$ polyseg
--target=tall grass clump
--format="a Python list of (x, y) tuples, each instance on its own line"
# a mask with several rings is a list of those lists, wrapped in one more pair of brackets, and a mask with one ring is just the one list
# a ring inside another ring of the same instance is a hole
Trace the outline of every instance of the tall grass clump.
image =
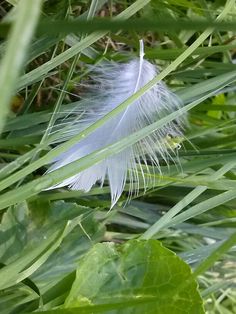
[[(0, 2), (0, 55), (0, 192), (0, 314), (23, 313), (65, 314), (80, 313), (156, 313), (236, 313), (236, 230), (236, 127), (236, 39), (235, 35), (236, 15), (235, 1), (188, 1), (156, 0), (117, 1), (9, 0)], [(140, 41), (144, 43), (145, 57), (140, 49)], [(143, 77), (140, 69), (152, 72)]]

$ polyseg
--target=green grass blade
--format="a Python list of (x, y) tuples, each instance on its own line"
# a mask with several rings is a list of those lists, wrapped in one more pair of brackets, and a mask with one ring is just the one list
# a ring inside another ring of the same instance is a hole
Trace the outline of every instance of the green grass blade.
[(47, 240), (37, 247), (26, 253), (15, 261), (4, 268), (0, 269), (1, 282), (0, 283), (0, 289), (4, 289), (8, 287), (12, 286), (28, 277), (38, 269), (48, 258), (60, 245), (63, 240), (67, 235), (67, 234), (71, 232), (75, 226), (79, 224), (81, 219), (80, 217), (77, 217), (72, 220), (67, 222), (63, 230), (55, 231)]
[(16, 87), (18, 77), (23, 64), (26, 57), (26, 53), (39, 17), (41, 8), (42, 0), (21, 0), (17, 8), (17, 12), (16, 19), (11, 31), (6, 48), (5, 54), (1, 62), (0, 67), (0, 85), (1, 89), (0, 96), (0, 133), (2, 132), (9, 109), (9, 104), (12, 96)]
[(226, 253), (230, 248), (236, 244), (236, 232), (235, 232), (227, 239), (215, 250), (211, 253), (209, 257), (208, 257), (202, 262), (197, 266), (193, 273), (194, 277), (196, 277), (208, 270), (212, 265), (222, 257), (222, 255)]
[(74, 21), (56, 20), (58, 21), (44, 21), (39, 24), (38, 29), (38, 34), (44, 34), (48, 29), (48, 34), (56, 36), (59, 33), (65, 34), (76, 33), (81, 33), (86, 32), (90, 33), (96, 31), (107, 31), (116, 32), (120, 30), (127, 31), (131, 31), (130, 30), (139, 32), (142, 31), (156, 30), (161, 31), (169, 31), (192, 30), (196, 31), (203, 30), (207, 28), (212, 27), (217, 30), (226, 31), (235, 31), (236, 29), (235, 21), (224, 22), (212, 21), (205, 19), (200, 19), (188, 20), (181, 18), (177, 19), (169, 18), (155, 20), (151, 19), (140, 18), (129, 21), (124, 21), (112, 20), (103, 18), (95, 19), (93, 22), (80, 20)]
[(222, 193), (216, 196), (212, 197), (189, 208), (189, 209), (182, 213), (174, 217), (170, 222), (165, 225), (166, 229), (172, 226), (183, 222), (187, 220), (203, 213), (218, 206), (226, 203), (227, 202), (236, 198), (236, 190), (234, 189), (235, 190), (230, 190)]

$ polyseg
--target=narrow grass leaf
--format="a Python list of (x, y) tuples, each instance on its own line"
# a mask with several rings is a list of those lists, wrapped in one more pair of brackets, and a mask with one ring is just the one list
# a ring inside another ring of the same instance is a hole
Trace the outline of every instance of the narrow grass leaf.
[(1, 89), (0, 96), (0, 134), (2, 131), (8, 114), (9, 108), (9, 104), (16, 87), (18, 77), (23, 64), (26, 57), (27, 50), (36, 26), (40, 13), (41, 5), (43, 1), (41, 0), (21, 0), (17, 8), (17, 12), (16, 19), (11, 31), (6, 48), (5, 55), (1, 61), (0, 68), (0, 85)]

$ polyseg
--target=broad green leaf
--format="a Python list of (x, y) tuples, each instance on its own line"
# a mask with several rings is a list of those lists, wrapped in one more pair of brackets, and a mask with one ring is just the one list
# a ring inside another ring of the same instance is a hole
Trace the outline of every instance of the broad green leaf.
[(77, 308), (77, 312), (86, 305), (90, 307), (90, 311), (93, 312), (93, 306), (100, 305), (112, 305), (115, 310), (111, 312), (104, 311), (103, 313), (137, 313), (135, 314), (152, 313), (159, 314), (166, 313), (204, 313), (200, 296), (197, 289), (197, 283), (193, 280), (189, 266), (173, 253), (162, 246), (158, 241), (154, 240), (145, 241), (131, 240), (122, 245), (117, 245), (110, 243), (97, 244), (84, 258), (80, 264), (77, 271), (76, 278), (69, 295), (65, 303), (65, 308)]

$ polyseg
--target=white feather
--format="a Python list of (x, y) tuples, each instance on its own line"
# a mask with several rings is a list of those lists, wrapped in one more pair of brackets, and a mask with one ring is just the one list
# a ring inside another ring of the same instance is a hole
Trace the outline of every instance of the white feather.
[[(75, 175), (52, 187), (55, 188), (66, 186), (74, 190), (81, 190), (88, 192), (97, 181), (102, 187), (104, 180), (108, 178), (111, 194), (111, 208), (115, 205), (122, 193), (126, 182), (130, 183), (130, 194), (134, 193), (134, 185), (139, 186), (140, 175), (143, 171), (142, 164), (146, 165), (148, 160), (159, 168), (159, 162), (160, 158), (168, 162), (169, 156), (168, 150), (172, 148), (166, 139), (169, 136), (177, 137), (182, 136), (183, 128), (185, 124), (186, 117), (184, 116), (169, 123), (134, 145), (125, 149), (119, 153), (108, 158)], [(121, 113), (103, 125), (84, 139), (64, 153), (58, 156), (49, 170), (50, 172), (117, 141), (137, 131), (180, 108), (181, 103), (177, 96), (170, 91), (163, 82), (157, 84)], [(143, 51), (142, 48), (140, 58), (135, 59), (125, 64), (115, 63), (102, 64), (96, 68), (93, 79), (95, 83), (90, 87), (90, 91), (85, 100), (88, 104), (89, 109), (84, 119), (79, 121), (69, 134), (63, 135), (67, 138), (73, 135), (75, 131), (79, 132), (86, 127), (99, 119), (123, 102), (151, 80), (159, 73), (156, 66), (143, 59)], [(143, 176), (143, 182), (145, 186), (145, 180)]]

